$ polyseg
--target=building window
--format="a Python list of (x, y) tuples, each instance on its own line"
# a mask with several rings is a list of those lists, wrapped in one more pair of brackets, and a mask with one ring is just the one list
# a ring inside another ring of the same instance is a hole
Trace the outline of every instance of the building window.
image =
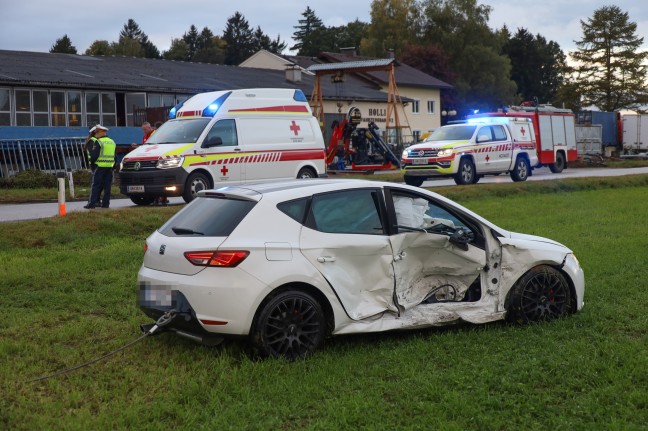
[(65, 127), (66, 123), (65, 92), (61, 91), (53, 91), (50, 93), (51, 113), (51, 125), (58, 127)]
[(427, 103), (427, 113), (430, 114), (434, 114), (435, 110), (435, 101), (433, 100), (428, 100)]
[(419, 130), (413, 130), (412, 132), (413, 138), (413, 142), (416, 143), (420, 140), (421, 135), (421, 131)]
[(71, 127), (79, 127), (82, 125), (81, 116), (81, 91), (68, 91), (67, 94), (67, 103), (68, 125)]
[(33, 108), (33, 114), (34, 126), (49, 126), (49, 115), (48, 92), (45, 90), (32, 90)]
[(11, 91), (7, 88), (0, 88), (0, 126), (11, 126)]
[(116, 126), (116, 99), (114, 93), (85, 92), (85, 105), (87, 125), (89, 127), (93, 126), (97, 124), (101, 124), (108, 127), (112, 127)]
[(16, 104), (16, 126), (31, 126), (31, 92), (28, 90), (15, 90)]
[(126, 126), (134, 126), (134, 113), (136, 109), (146, 107), (146, 93), (128, 93), (125, 98), (126, 116)]
[(116, 114), (116, 98), (114, 93), (102, 93), (101, 97), (101, 101), (102, 125), (106, 126), (113, 127), (117, 125)]
[(419, 114), (420, 110), (420, 101), (418, 100), (413, 100), (412, 103), (412, 113), (417, 114)]

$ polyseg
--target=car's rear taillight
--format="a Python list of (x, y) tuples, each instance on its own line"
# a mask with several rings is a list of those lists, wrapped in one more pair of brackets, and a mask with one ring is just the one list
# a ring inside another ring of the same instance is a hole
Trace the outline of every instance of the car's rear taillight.
[(185, 252), (184, 255), (192, 264), (198, 266), (221, 267), (235, 267), (243, 261), (249, 255), (249, 251), (197, 251), (193, 252)]

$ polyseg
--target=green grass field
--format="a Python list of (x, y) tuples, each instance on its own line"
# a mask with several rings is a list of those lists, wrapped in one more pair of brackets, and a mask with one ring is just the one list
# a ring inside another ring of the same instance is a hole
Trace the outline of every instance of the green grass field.
[(427, 330), (337, 337), (328, 341), (320, 352), (305, 361), (251, 360), (242, 341), (230, 341), (211, 349), (168, 334), (150, 337), (104, 361), (65, 375), (34, 383), (29, 380), (94, 359), (139, 337), (139, 324), (151, 322), (137, 309), (135, 280), (142, 259), (144, 239), (178, 209), (161, 207), (140, 208), (71, 214), (63, 218), (0, 224), (0, 429), (23, 430), (203, 429), (208, 430), (432, 430), (648, 430), (648, 282), (644, 273), (648, 243), (648, 176), (454, 187), (438, 190), (507, 229), (549, 237), (572, 247), (586, 272), (585, 308), (580, 313), (557, 321), (527, 326), (512, 326), (501, 323), (482, 326), (462, 325)]

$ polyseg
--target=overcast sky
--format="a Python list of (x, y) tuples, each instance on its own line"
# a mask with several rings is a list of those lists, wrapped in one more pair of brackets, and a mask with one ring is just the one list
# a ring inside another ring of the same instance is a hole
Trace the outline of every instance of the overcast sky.
[[(357, 19), (370, 23), (371, 0), (321, 0), (316, 3), (291, 0), (188, 0), (182, 1), (152, 0), (112, 0), (100, 3), (65, 0), (1, 0), (0, 13), (0, 49), (44, 52), (48, 52), (57, 39), (67, 33), (80, 55), (96, 40), (116, 41), (122, 28), (129, 18), (133, 18), (161, 52), (168, 49), (172, 38), (180, 38), (193, 23), (199, 31), (207, 26), (215, 35), (222, 35), (227, 19), (237, 11), (242, 13), (252, 28), (259, 27), (274, 40), (278, 35), (291, 46), (294, 28), (308, 4), (326, 26), (338, 26)], [(489, 24), (494, 30), (506, 24), (513, 34), (520, 27), (558, 43), (564, 51), (575, 50), (574, 41), (583, 38), (579, 20), (588, 20), (600, 6), (615, 4), (629, 14), (630, 20), (638, 24), (636, 35), (645, 39), (644, 48), (648, 49), (648, 8), (643, 0), (512, 0), (477, 0), (493, 7)]]

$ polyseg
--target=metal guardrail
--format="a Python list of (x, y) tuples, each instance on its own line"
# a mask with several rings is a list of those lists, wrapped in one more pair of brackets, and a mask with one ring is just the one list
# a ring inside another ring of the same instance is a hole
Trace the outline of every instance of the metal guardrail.
[(50, 173), (62, 172), (88, 169), (87, 162), (83, 148), (87, 137), (72, 137), (68, 138), (46, 138), (30, 139), (0, 140), (0, 177), (11, 177), (24, 170), (35, 169)]

